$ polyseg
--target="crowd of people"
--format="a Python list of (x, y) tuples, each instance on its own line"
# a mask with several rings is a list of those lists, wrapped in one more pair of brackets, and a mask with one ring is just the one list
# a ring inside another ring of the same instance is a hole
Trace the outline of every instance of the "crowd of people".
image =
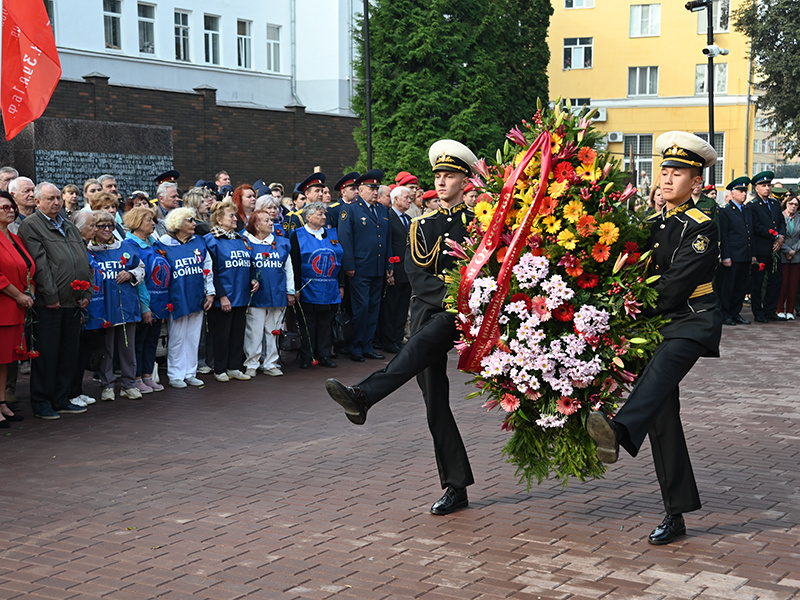
[[(139, 189), (123, 195), (113, 174), (85, 180), (83, 187), (31, 181), (11, 167), (1, 167), (0, 182), (0, 303), (4, 304), (0, 320), (0, 427), (22, 418), (16, 393), (18, 375), (31, 373), (30, 401), (34, 416), (48, 420), (85, 412), (96, 400), (113, 401), (118, 396), (134, 400), (163, 389), (205, 385), (198, 375), (211, 374), (217, 382), (283, 375), (279, 348), (299, 337), (299, 365), (303, 370), (316, 366), (335, 368), (340, 355), (358, 361), (386, 358), (381, 352), (398, 353), (406, 338), (411, 289), (402, 264), (411, 219), (438, 208), (438, 195), (422, 190), (415, 175), (401, 171), (391, 185), (382, 185), (383, 172), (347, 173), (330, 187), (323, 172), (312, 173), (285, 195), (283, 184), (258, 182), (234, 186), (224, 170), (182, 192), (176, 170), (158, 175), (155, 196)], [(165, 376), (159, 377), (158, 355), (166, 355)], [(331, 187), (340, 197), (333, 201)]]

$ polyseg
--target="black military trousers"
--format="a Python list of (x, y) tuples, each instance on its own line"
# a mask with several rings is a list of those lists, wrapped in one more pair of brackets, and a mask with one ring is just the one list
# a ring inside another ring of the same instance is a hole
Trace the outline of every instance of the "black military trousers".
[(615, 422), (625, 426), (628, 434), (619, 442), (633, 457), (637, 455), (646, 435), (650, 438), (656, 472), (667, 514), (679, 514), (699, 509), (701, 505), (680, 418), (679, 383), (700, 357), (708, 353), (705, 346), (690, 339), (667, 339), (659, 345), (630, 395), (614, 418)]
[(723, 319), (733, 318), (740, 315), (743, 305), (743, 301), (749, 287), (751, 263), (747, 262), (732, 262), (730, 267), (721, 266), (717, 269), (717, 273), (722, 273), (722, 284), (719, 295)]
[[(772, 254), (762, 256), (756, 256), (756, 264), (752, 266), (751, 277), (751, 307), (755, 317), (770, 317), (776, 314), (778, 300), (782, 284), (782, 268), (779, 260), (775, 266)], [(759, 269), (759, 264), (764, 264), (764, 270)]]
[(397, 283), (393, 285), (387, 286), (381, 306), (379, 326), (381, 337), (380, 342), (385, 348), (401, 344), (404, 338), (406, 321), (408, 317), (408, 311), (411, 295), (411, 285), (407, 283)]
[(447, 375), (447, 355), (458, 336), (454, 315), (428, 305), (416, 299), (412, 308), (412, 335), (407, 343), (383, 370), (374, 372), (357, 385), (366, 393), (370, 407), (399, 388), (416, 375), (426, 406), (429, 429), (433, 438), (435, 455), (442, 488), (449, 487), (464, 488), (472, 484), (474, 480), (465, 447), (449, 404), (449, 381)]

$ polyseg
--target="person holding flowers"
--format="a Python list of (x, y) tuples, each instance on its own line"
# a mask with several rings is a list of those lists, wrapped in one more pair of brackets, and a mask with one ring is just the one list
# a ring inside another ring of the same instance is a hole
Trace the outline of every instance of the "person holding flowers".
[[(279, 365), (278, 336), (287, 305), (292, 307), (295, 303), (294, 277), (290, 253), (290, 243), (288, 239), (274, 235), (273, 228), (273, 214), (277, 213), (277, 206), (271, 210), (257, 210), (253, 212), (246, 226), (245, 238), (251, 245), (252, 259), (256, 270), (256, 278), (260, 283), (259, 288), (252, 296), (247, 312), (244, 346), (246, 375), (253, 377), (259, 369), (271, 377), (284, 375)], [(262, 360), (262, 343), (266, 343), (266, 352)], [(268, 196), (267, 198), (277, 203), (276, 197)]]
[(145, 269), (137, 247), (115, 239), (115, 215), (99, 209), (94, 213), (97, 229), (94, 240), (88, 244), (88, 250), (103, 274), (106, 322), (102, 325), (105, 329), (105, 354), (100, 364), (101, 401), (111, 401), (115, 399), (114, 354), (118, 355), (121, 374), (121, 396), (134, 400), (141, 399), (143, 394), (135, 385), (136, 363), (136, 326), (142, 318), (137, 287), (144, 281)]
[(779, 252), (784, 242), (786, 231), (786, 224), (779, 201), (771, 196), (772, 182), (775, 174), (771, 171), (763, 171), (753, 176), (752, 181), (756, 195), (748, 205), (751, 211), (754, 237), (753, 244), (756, 260), (752, 267), (750, 284), (751, 308), (757, 322), (764, 323), (771, 321), (784, 321), (787, 319), (777, 314), (778, 300), (782, 286), (783, 273), (780, 263)]
[(23, 417), (10, 410), (6, 401), (7, 365), (28, 355), (24, 337), (24, 328), (26, 312), (33, 307), (33, 278), (35, 271), (35, 264), (20, 238), (9, 230), (9, 225), (14, 222), (17, 215), (16, 203), (7, 191), (1, 190), (0, 195), (0, 261), (0, 327), (0, 428), (10, 428), (10, 422), (22, 421)]
[(429, 427), (432, 436), (441, 485), (446, 493), (429, 508), (432, 514), (445, 515), (468, 506), (467, 488), (474, 480), (466, 450), (449, 404), (449, 381), (447, 375), (447, 354), (453, 347), (458, 335), (455, 315), (445, 310), (446, 278), (456, 259), (447, 252), (447, 239), (460, 244), (468, 235), (468, 227), (473, 221), (474, 213), (463, 201), (463, 195), (477, 159), (471, 150), (457, 141), (445, 139), (436, 142), (429, 148), (429, 158), (435, 178), (435, 185), (440, 207), (411, 221), (409, 245), (405, 258), (405, 270), (414, 295), (411, 311), (411, 336), (407, 343), (384, 369), (373, 373), (351, 388), (334, 379), (326, 381), (326, 389), (333, 400), (342, 406), (348, 419), (355, 424), (364, 424), (369, 408), (416, 376), (425, 402)]
[(645, 306), (642, 311), (643, 316), (660, 316), (670, 321), (659, 330), (664, 339), (656, 349), (627, 400), (611, 420), (601, 410), (590, 413), (587, 419), (587, 431), (597, 445), (597, 456), (604, 464), (617, 462), (620, 445), (632, 456), (636, 456), (646, 436), (650, 439), (655, 467), (666, 512), (663, 522), (649, 535), (648, 542), (657, 545), (668, 544), (686, 533), (683, 514), (700, 508), (701, 504), (689, 457), (680, 417), (679, 384), (700, 357), (718, 357), (722, 320), (712, 282), (719, 258), (717, 225), (693, 204), (691, 190), (703, 181), (703, 170), (715, 164), (717, 156), (713, 148), (699, 137), (682, 131), (670, 131), (656, 138), (656, 149), (663, 157), (659, 182), (666, 204), (662, 211), (648, 218), (650, 229), (647, 275), (658, 295), (654, 306)]

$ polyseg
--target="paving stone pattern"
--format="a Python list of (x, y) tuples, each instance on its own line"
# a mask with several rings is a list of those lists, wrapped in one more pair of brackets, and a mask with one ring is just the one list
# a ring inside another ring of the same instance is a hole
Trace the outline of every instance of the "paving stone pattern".
[[(572, 484), (565, 491), (556, 481), (525, 491), (501, 456), (500, 415), (480, 409), (480, 399), (464, 401), (466, 376), (453, 370), (452, 400), (476, 475), (468, 509), (443, 518), (428, 514), (429, 505), (441, 495), (421, 398), (413, 381), (373, 409), (364, 427), (353, 426), (323, 391), (324, 378), (334, 374), (352, 384), (383, 362), (354, 363), (340, 358), (340, 368), (301, 371), (290, 364), (285, 377), (221, 384), (206, 375), (207, 387), (150, 394), (142, 400), (97, 404), (86, 414), (49, 422), (31, 419), (2, 432), (2, 524), (0, 528), (0, 599), (283, 599), (589, 599), (800, 599), (800, 382), (797, 357), (800, 322), (725, 328), (722, 359), (700, 361), (683, 386), (683, 415), (704, 507), (687, 517), (688, 537), (667, 547), (650, 547), (645, 538), (663, 515), (647, 442), (637, 460), (624, 455), (604, 479)], [(21, 396), (26, 397), (27, 379), (21, 379)]]

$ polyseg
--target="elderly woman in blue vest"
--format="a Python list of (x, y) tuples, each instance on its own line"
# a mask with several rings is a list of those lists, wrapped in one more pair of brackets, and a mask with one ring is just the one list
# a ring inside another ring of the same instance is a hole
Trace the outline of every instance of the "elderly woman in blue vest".
[(320, 201), (306, 204), (303, 210), (304, 225), (291, 233), (291, 256), (294, 273), (297, 304), (295, 310), (301, 333), (300, 367), (305, 369), (317, 363), (327, 367), (337, 367), (331, 359), (332, 345), (332, 321), (343, 294), (344, 289), (339, 277), (343, 252), (334, 229), (326, 229), (326, 205)]
[(167, 261), (170, 273), (168, 290), (169, 296), (167, 323), (168, 331), (167, 373), (170, 387), (186, 389), (187, 385), (201, 386), (205, 383), (197, 378), (198, 348), (203, 322), (203, 313), (211, 307), (214, 297), (213, 277), (211, 273), (212, 263), (204, 239), (195, 234), (195, 209), (181, 207), (170, 211), (163, 222), (168, 233), (162, 235), (154, 245), (155, 251)]
[(169, 292), (168, 288), (170, 270), (166, 259), (155, 251), (153, 245), (156, 240), (152, 236), (155, 229), (155, 211), (148, 207), (135, 207), (128, 211), (123, 219), (128, 232), (122, 245), (129, 245), (139, 252), (145, 267), (145, 284), (137, 287), (142, 317), (141, 322), (137, 325), (135, 349), (136, 363), (136, 377), (135, 386), (143, 395), (156, 391), (161, 391), (165, 388), (153, 379), (156, 351), (163, 321), (168, 316)]
[[(105, 310), (105, 296), (103, 282), (103, 273), (93, 254), (87, 251), (88, 260), (93, 272), (93, 278), (89, 282), (92, 292), (92, 296), (89, 303), (84, 312), (83, 327), (81, 331), (78, 350), (79, 364), (72, 381), (68, 395), (72, 404), (85, 407), (97, 401), (83, 392), (83, 377), (93, 353), (104, 345), (105, 339), (105, 332), (102, 328), (102, 323), (107, 322)], [(84, 242), (87, 246), (95, 237), (97, 230), (94, 212), (78, 210), (71, 214), (70, 219), (80, 232)]]
[[(271, 376), (279, 376), (283, 375), (278, 362), (279, 357), (277, 336), (272, 333), (279, 330), (287, 307), (295, 304), (294, 277), (290, 255), (290, 245), (289, 240), (274, 235), (272, 218), (268, 212), (256, 210), (251, 216), (248, 222), (244, 236), (251, 246), (259, 288), (253, 295), (247, 313), (244, 347), (246, 375), (253, 377), (258, 369)], [(262, 345), (266, 339), (265, 352), (262, 358)]]
[(273, 230), (272, 232), (274, 236), (289, 239), (280, 220), (282, 216), (280, 212), (282, 208), (280, 199), (271, 195), (266, 195), (258, 198), (256, 202), (256, 211), (266, 211), (268, 215), (272, 220), (273, 224)]
[(219, 382), (227, 382), (231, 379), (246, 380), (251, 378), (244, 373), (244, 340), (246, 325), (246, 312), (253, 295), (259, 288), (251, 255), (251, 246), (236, 232), (237, 222), (237, 206), (228, 200), (213, 205), (211, 213), (212, 231), (204, 237), (211, 257), (215, 295), (214, 303), (208, 314), (209, 326), (212, 332), (215, 378)]
[(105, 355), (101, 361), (100, 376), (102, 389), (101, 401), (113, 401), (115, 397), (115, 378), (113, 361), (116, 348), (121, 374), (121, 396), (131, 399), (140, 399), (142, 395), (135, 385), (136, 358), (135, 353), (136, 326), (141, 319), (141, 312), (136, 287), (144, 281), (144, 265), (137, 250), (128, 244), (123, 245), (114, 235), (116, 222), (113, 214), (102, 211), (94, 211), (97, 229), (94, 240), (89, 243), (88, 251), (102, 270), (106, 320), (103, 324), (105, 331)]

